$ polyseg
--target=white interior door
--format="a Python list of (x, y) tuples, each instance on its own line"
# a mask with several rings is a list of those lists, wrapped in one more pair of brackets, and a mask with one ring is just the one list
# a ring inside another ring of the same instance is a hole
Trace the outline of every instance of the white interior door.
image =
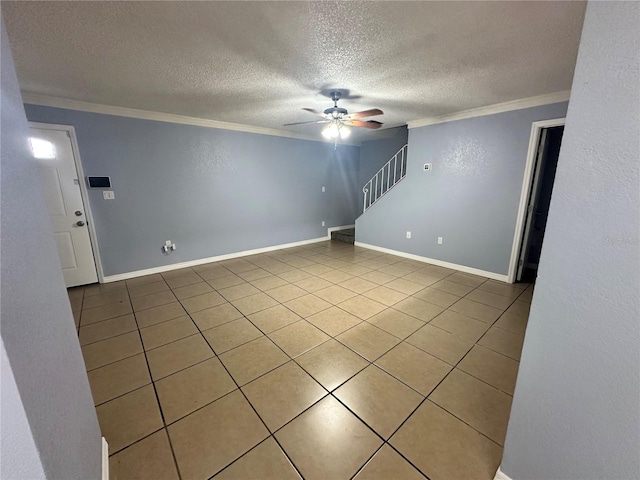
[(97, 274), (93, 251), (87, 225), (86, 209), (83, 202), (72, 144), (69, 132), (64, 130), (40, 128), (32, 127), (30, 140), (33, 152), (39, 164), (47, 207), (50, 216), (64, 277), (67, 287), (87, 284), (97, 282)]

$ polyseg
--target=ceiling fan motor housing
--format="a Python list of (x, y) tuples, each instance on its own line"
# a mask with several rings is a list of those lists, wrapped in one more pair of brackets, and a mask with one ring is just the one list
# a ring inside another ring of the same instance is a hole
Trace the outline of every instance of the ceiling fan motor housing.
[(348, 111), (346, 109), (338, 107), (332, 107), (325, 110), (324, 109), (324, 114), (330, 116), (334, 118), (338, 118), (344, 115), (347, 115)]

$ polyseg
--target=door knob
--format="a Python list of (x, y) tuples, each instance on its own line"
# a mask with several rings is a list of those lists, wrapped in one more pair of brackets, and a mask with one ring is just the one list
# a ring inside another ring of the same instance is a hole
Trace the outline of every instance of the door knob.
[(75, 211), (75, 215), (78, 216), (82, 216), (82, 212), (78, 210), (79, 211)]
[(75, 224), (78, 226), (80, 226), (80, 227), (85, 225), (85, 222), (83, 221), (79, 221)]

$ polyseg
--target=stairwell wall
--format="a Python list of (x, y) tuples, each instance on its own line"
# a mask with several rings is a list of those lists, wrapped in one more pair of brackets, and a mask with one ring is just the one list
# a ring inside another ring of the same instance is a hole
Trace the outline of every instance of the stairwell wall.
[[(532, 123), (538, 121), (565, 117), (567, 109), (567, 102), (552, 104), (426, 126), (408, 130), (407, 177), (356, 220), (356, 242), (380, 247), (463, 266), (499, 275), (507, 275), (508, 271)], [(424, 163), (432, 163), (432, 169), (426, 173), (423, 169)], [(443, 245), (437, 245), (437, 237), (443, 237)], [(406, 231), (411, 231), (411, 239), (406, 238)]]

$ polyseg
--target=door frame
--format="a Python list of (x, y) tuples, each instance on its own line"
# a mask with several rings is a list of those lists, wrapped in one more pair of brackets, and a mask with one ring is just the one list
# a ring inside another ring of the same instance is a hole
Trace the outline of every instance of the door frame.
[(528, 150), (526, 162), (516, 223), (507, 280), (508, 283), (514, 283), (516, 278), (518, 263), (524, 230), (531, 188), (534, 176), (534, 172), (538, 150), (538, 146), (542, 130), (546, 128), (564, 126), (566, 122), (566, 118), (558, 118), (548, 120), (533, 122), (532, 125)]
[(30, 122), (28, 124), (30, 128), (37, 128), (47, 130), (63, 131), (68, 133), (71, 143), (76, 171), (82, 199), (85, 211), (85, 216), (87, 220), (88, 231), (93, 254), (94, 261), (99, 284), (104, 283), (104, 274), (98, 246), (97, 235), (96, 231), (87, 189), (75, 130), (74, 126), (70, 125), (53, 124), (38, 122)]

